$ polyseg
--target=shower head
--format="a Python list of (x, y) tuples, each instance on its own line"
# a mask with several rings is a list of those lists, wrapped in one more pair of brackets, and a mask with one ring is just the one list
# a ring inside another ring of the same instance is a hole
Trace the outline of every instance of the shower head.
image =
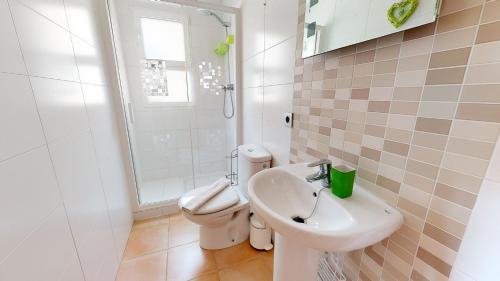
[(224, 27), (229, 27), (232, 25), (228, 22), (223, 21), (221, 17), (214, 12), (210, 10), (206, 9), (200, 9), (202, 8), (198, 9), (198, 13), (202, 15), (208, 16), (212, 16), (216, 18)]

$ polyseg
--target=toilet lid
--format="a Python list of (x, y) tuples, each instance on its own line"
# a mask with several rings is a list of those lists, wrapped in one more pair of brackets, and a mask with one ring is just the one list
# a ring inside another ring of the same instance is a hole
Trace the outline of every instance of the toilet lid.
[[(198, 215), (202, 215), (214, 213), (228, 208), (233, 206), (237, 204), (240, 200), (239, 194), (238, 193), (233, 186), (229, 186), (208, 201), (193, 214)], [(210, 186), (202, 187), (193, 190), (189, 197), (193, 198), (205, 192)]]

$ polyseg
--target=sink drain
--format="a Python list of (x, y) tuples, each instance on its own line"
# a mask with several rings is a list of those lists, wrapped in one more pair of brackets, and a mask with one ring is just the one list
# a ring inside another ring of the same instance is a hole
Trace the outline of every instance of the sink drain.
[(292, 217), (291, 217), (294, 222), (295, 220), (295, 222), (304, 224), (306, 222), (305, 219), (299, 216), (294, 216)]

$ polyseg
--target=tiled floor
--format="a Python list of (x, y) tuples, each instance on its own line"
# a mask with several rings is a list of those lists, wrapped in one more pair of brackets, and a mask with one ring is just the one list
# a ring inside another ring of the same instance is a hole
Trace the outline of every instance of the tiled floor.
[(273, 253), (257, 251), (250, 246), (248, 242), (226, 249), (210, 251), (200, 249), (198, 241), (198, 226), (188, 221), (179, 215), (164, 217), (135, 223), (129, 238), (128, 244), (120, 267), (116, 281), (263, 281), (272, 280)]

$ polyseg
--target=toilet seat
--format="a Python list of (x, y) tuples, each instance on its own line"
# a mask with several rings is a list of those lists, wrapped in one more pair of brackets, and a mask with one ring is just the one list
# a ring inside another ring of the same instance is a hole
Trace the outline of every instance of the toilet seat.
[[(235, 205), (240, 201), (240, 197), (238, 193), (233, 186), (229, 186), (210, 199), (206, 202), (197, 210), (190, 215), (205, 215), (219, 212)], [(190, 201), (204, 193), (208, 191), (212, 186), (206, 186), (198, 188), (187, 193), (179, 199), (179, 205), (181, 208)]]

